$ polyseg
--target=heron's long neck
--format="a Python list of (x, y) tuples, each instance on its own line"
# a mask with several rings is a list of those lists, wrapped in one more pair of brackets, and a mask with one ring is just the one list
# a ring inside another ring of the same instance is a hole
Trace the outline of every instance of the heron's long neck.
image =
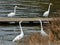
[(14, 7), (14, 13), (16, 13), (16, 7)]
[(23, 33), (23, 29), (22, 31), (21, 23), (19, 23), (21, 32), (22, 35)]
[(49, 3), (48, 11), (50, 11), (50, 5)]
[(40, 21), (41, 27), (41, 32), (43, 30), (42, 21)]

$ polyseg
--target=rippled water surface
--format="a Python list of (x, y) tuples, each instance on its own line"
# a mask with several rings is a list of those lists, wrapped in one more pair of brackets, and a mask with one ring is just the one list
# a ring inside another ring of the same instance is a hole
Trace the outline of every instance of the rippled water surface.
[[(29, 18), (34, 17), (41, 17), (43, 14), (48, 8), (48, 7), (50, 0), (32, 0), (34, 1), (30, 0), (0, 0), (0, 17), (9, 17), (7, 15), (11, 12), (13, 12), (14, 6), (17, 5), (19, 7), (21, 7), (17, 9), (16, 14), (14, 17), (19, 17), (17, 18), (24, 17), (28, 18), (29, 16)], [(15, 37), (16, 36), (19, 34), (20, 34), (20, 32), (19, 25), (15, 26), (10, 25), (9, 27), (9, 25), (5, 26), (4, 24), (4, 26), (0, 25), (0, 45), (14, 45), (12, 41)], [(24, 38), (28, 36), (29, 36), (34, 32), (40, 32), (40, 28), (36, 26), (30, 27), (29, 26), (27, 27), (23, 26), (23, 30), (25, 35)], [(60, 9), (60, 3), (55, 2), (59, 5), (56, 5), (54, 1), (53, 3), (52, 1), (53, 5), (51, 8), (51, 12), (52, 10), (51, 14), (52, 12), (55, 13), (51, 16), (58, 16), (60, 13), (59, 14), (60, 10), (56, 11), (58, 10), (56, 9)], [(24, 40), (23, 38), (22, 42)], [(55, 12), (57, 11), (58, 13)], [(39, 31), (37, 31), (37, 30), (38, 30)]]
[[(8, 25), (4, 24), (6, 25), (0, 25), (0, 45), (14, 45), (12, 41), (16, 36), (20, 34), (20, 32), (19, 25)], [(23, 26), (24, 36), (24, 38), (21, 40), (22, 42), (26, 39), (23, 39), (26, 38), (28, 36), (29, 37), (32, 33), (39, 32), (40, 32), (40, 30), (39, 26)]]

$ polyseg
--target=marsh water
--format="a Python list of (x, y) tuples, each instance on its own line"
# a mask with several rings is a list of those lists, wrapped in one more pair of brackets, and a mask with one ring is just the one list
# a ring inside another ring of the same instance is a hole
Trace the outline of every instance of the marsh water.
[[(18, 23), (13, 25), (11, 24), (7, 25), (9, 24), (0, 24), (0, 45), (14, 45), (14, 43), (12, 41), (16, 36), (20, 34), (20, 30), (19, 25)], [(35, 25), (30, 24), (30, 26), (28, 26), (25, 24), (24, 23), (25, 26), (22, 25), (23, 30), (24, 34), (24, 38), (20, 41), (23, 43), (23, 41), (24, 41), (26, 37), (28, 37), (33, 33), (41, 32), (40, 31), (40, 27), (35, 24)], [(29, 25), (29, 24), (28, 23), (28, 25)]]
[(12, 17), (25, 18), (31, 18), (38, 17), (42, 17), (44, 12), (48, 10), (49, 5), (50, 1), (52, 4), (50, 10), (49, 18), (50, 17), (59, 17), (60, 12), (59, 14), (60, 9), (59, 11), (60, 7), (59, 3), (60, 5), (59, 1), (60, 3), (60, 1), (46, 0), (32, 0), (34, 1), (30, 0), (0, 0), (0, 17), (8, 17), (8, 15), (10, 12), (14, 12), (14, 7), (17, 6), (20, 8), (16, 8), (16, 15)]
[(8, 17), (8, 15), (9, 13), (14, 11), (14, 7), (17, 6), (20, 8), (16, 8), (16, 15), (12, 17), (25, 18), (31, 18), (38, 17), (42, 17), (43, 14), (48, 8), (50, 0), (32, 0), (34, 1), (30, 0), (0, 0), (0, 17)]
[[(13, 17), (24, 18), (24, 17), (27, 18), (38, 17), (42, 17), (43, 13), (47, 10), (50, 2), (50, 0), (32, 0), (34, 1), (30, 0), (0, 0), (0, 17), (9, 17), (7, 15), (11, 12), (15, 11), (13, 10), (15, 5), (16, 5), (20, 8), (17, 8), (16, 15)], [(0, 45), (14, 45), (12, 41), (18, 34), (20, 34), (19, 24), (15, 25), (16, 24), (12, 25), (14, 24), (11, 25), (7, 24), (4, 25), (4, 23), (0, 25)], [(26, 27), (27, 26), (23, 26), (22, 25), (23, 29), (25, 35), (24, 38), (31, 35), (31, 34), (36, 32), (40, 32), (40, 27), (38, 26), (30, 26), (28, 25), (30, 24), (26, 24), (29, 26)], [(60, 5), (59, 7), (60, 3), (58, 3), (59, 5), (54, 6), (56, 7), (52, 6), (51, 9), (51, 11), (52, 16), (58, 16), (60, 13), (56, 13), (57, 9), (59, 9)], [(54, 13), (53, 15), (52, 13), (53, 11)], [(21, 40), (24, 41), (24, 40), (25, 39)], [(51, 2), (53, 3), (55, 2)], [(53, 4), (53, 5), (54, 5), (55, 4)], [(55, 11), (55, 9), (56, 9), (56, 10)], [(59, 11), (58, 10), (58, 12), (59, 12)]]

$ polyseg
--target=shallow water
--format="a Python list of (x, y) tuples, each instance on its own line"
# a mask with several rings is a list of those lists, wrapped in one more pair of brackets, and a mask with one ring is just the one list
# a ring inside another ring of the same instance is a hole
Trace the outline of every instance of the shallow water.
[(42, 17), (44, 12), (48, 10), (49, 3), (51, 2), (52, 3), (50, 12), (49, 17), (59, 17), (60, 15), (59, 11), (60, 12), (59, 8), (60, 10), (60, 2), (59, 4), (60, 1), (48, 0), (32, 0), (34, 1), (30, 0), (0, 0), (0, 17), (9, 17), (7, 15), (11, 12), (15, 11), (14, 10), (14, 6), (16, 5), (20, 8), (15, 9), (18, 11), (16, 11), (16, 15), (13, 17), (19, 17), (17, 18), (23, 17), (28, 18), (41, 17)]
[[(2, 9), (0, 10), (0, 17), (9, 17), (7, 16), (9, 13), (14, 11), (14, 6), (17, 5), (19, 8), (17, 8), (16, 15), (14, 17), (24, 17), (27, 18), (29, 17), (32, 18), (32, 17), (41, 17), (43, 15), (43, 13), (48, 8), (49, 0), (37, 0), (37, 1), (35, 0), (32, 1), (32, 0), (22, 0), (22, 1), (21, 0), (8, 0), (6, 1), (6, 0), (0, 2), (0, 9)], [(39, 2), (43, 2), (43, 4), (40, 5), (40, 3)], [(46, 5), (44, 3), (47, 3)], [(43, 8), (44, 5), (45, 7)], [(46, 9), (45, 8), (46, 7)], [(45, 9), (45, 10), (44, 9)]]
[[(13, 17), (20, 17), (18, 18), (23, 17), (27, 17), (25, 18), (31, 17), (29, 18), (34, 17), (41, 17), (46, 10), (48, 9), (48, 5), (50, 1), (48, 0), (32, 0), (34, 1), (30, 0), (28, 1), (26, 0), (0, 0), (0, 17), (9, 17), (7, 15), (11, 12), (13, 12), (14, 6), (17, 5), (19, 7), (21, 7), (17, 9), (16, 16)], [(0, 45), (14, 45), (12, 41), (15, 37), (16, 36), (19, 34), (20, 34), (20, 30), (18, 25), (16, 26), (11, 26), (13, 25), (9, 26), (2, 26), (1, 24), (0, 29)], [(39, 32), (40, 30), (40, 28), (38, 27), (23, 27), (23, 29), (25, 36), (24, 37), (30, 36), (34, 31), (35, 34), (35, 32)], [(59, 10), (60, 6), (60, 3), (55, 4), (55, 2), (52, 3), (54, 3), (52, 7), (51, 8), (51, 12), (52, 10), (51, 14), (52, 12), (56, 13), (52, 15), (57, 15), (55, 14), (59, 15), (59, 13), (57, 14), (56, 12), (58, 8)], [(39, 3), (40, 1), (44, 3)], [(38, 3), (37, 4), (37, 2), (38, 2)], [(37, 31), (37, 30), (38, 30), (39, 31)], [(23, 38), (23, 40), (24, 40), (24, 39)]]
[[(0, 26), (0, 45), (13, 45), (13, 42), (12, 41), (16, 36), (20, 34), (20, 32), (19, 25), (15, 26), (11, 25), (9, 26)], [(26, 39), (26, 37), (31, 35), (33, 33), (40, 32), (40, 28), (37, 26), (27, 27), (23, 26), (24, 36), (24, 38), (22, 40), (23, 42), (25, 37)]]

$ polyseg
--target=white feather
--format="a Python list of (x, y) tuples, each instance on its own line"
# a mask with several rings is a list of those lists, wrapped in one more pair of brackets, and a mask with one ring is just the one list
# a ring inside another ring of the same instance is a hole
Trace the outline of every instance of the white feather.
[(45, 11), (47, 12), (44, 12), (43, 16), (46, 17), (48, 17), (49, 13), (49, 11)]
[(13, 40), (13, 42), (19, 41), (23, 38), (24, 34), (21, 26), (21, 22), (19, 22), (21, 33), (22, 34), (17, 35)]
[(9, 17), (15, 16), (15, 13), (13, 12), (11, 13), (9, 13), (8, 16)]
[[(8, 16), (8, 17), (12, 17), (15, 16), (16, 12), (16, 10), (17, 6), (14, 7), (14, 12), (9, 13)], [(9, 22), (11, 24), (16, 22)]]
[(48, 35), (43, 29), (42, 22), (43, 21), (39, 20), (41, 25), (41, 31), (40, 31), (42, 36), (48, 36)]
[(48, 36), (48, 34), (43, 30), (41, 30), (41, 35), (44, 36)]
[(21, 34), (17, 36), (13, 39), (13, 43), (14, 42), (21, 40), (23, 38), (24, 34)]
[(14, 7), (14, 12), (9, 13), (8, 16), (9, 17), (15, 16), (16, 12), (16, 10), (17, 6)]
[(48, 17), (50, 10), (50, 5), (52, 5), (52, 3), (50, 3), (47, 11), (45, 11), (43, 15), (44, 17)]

